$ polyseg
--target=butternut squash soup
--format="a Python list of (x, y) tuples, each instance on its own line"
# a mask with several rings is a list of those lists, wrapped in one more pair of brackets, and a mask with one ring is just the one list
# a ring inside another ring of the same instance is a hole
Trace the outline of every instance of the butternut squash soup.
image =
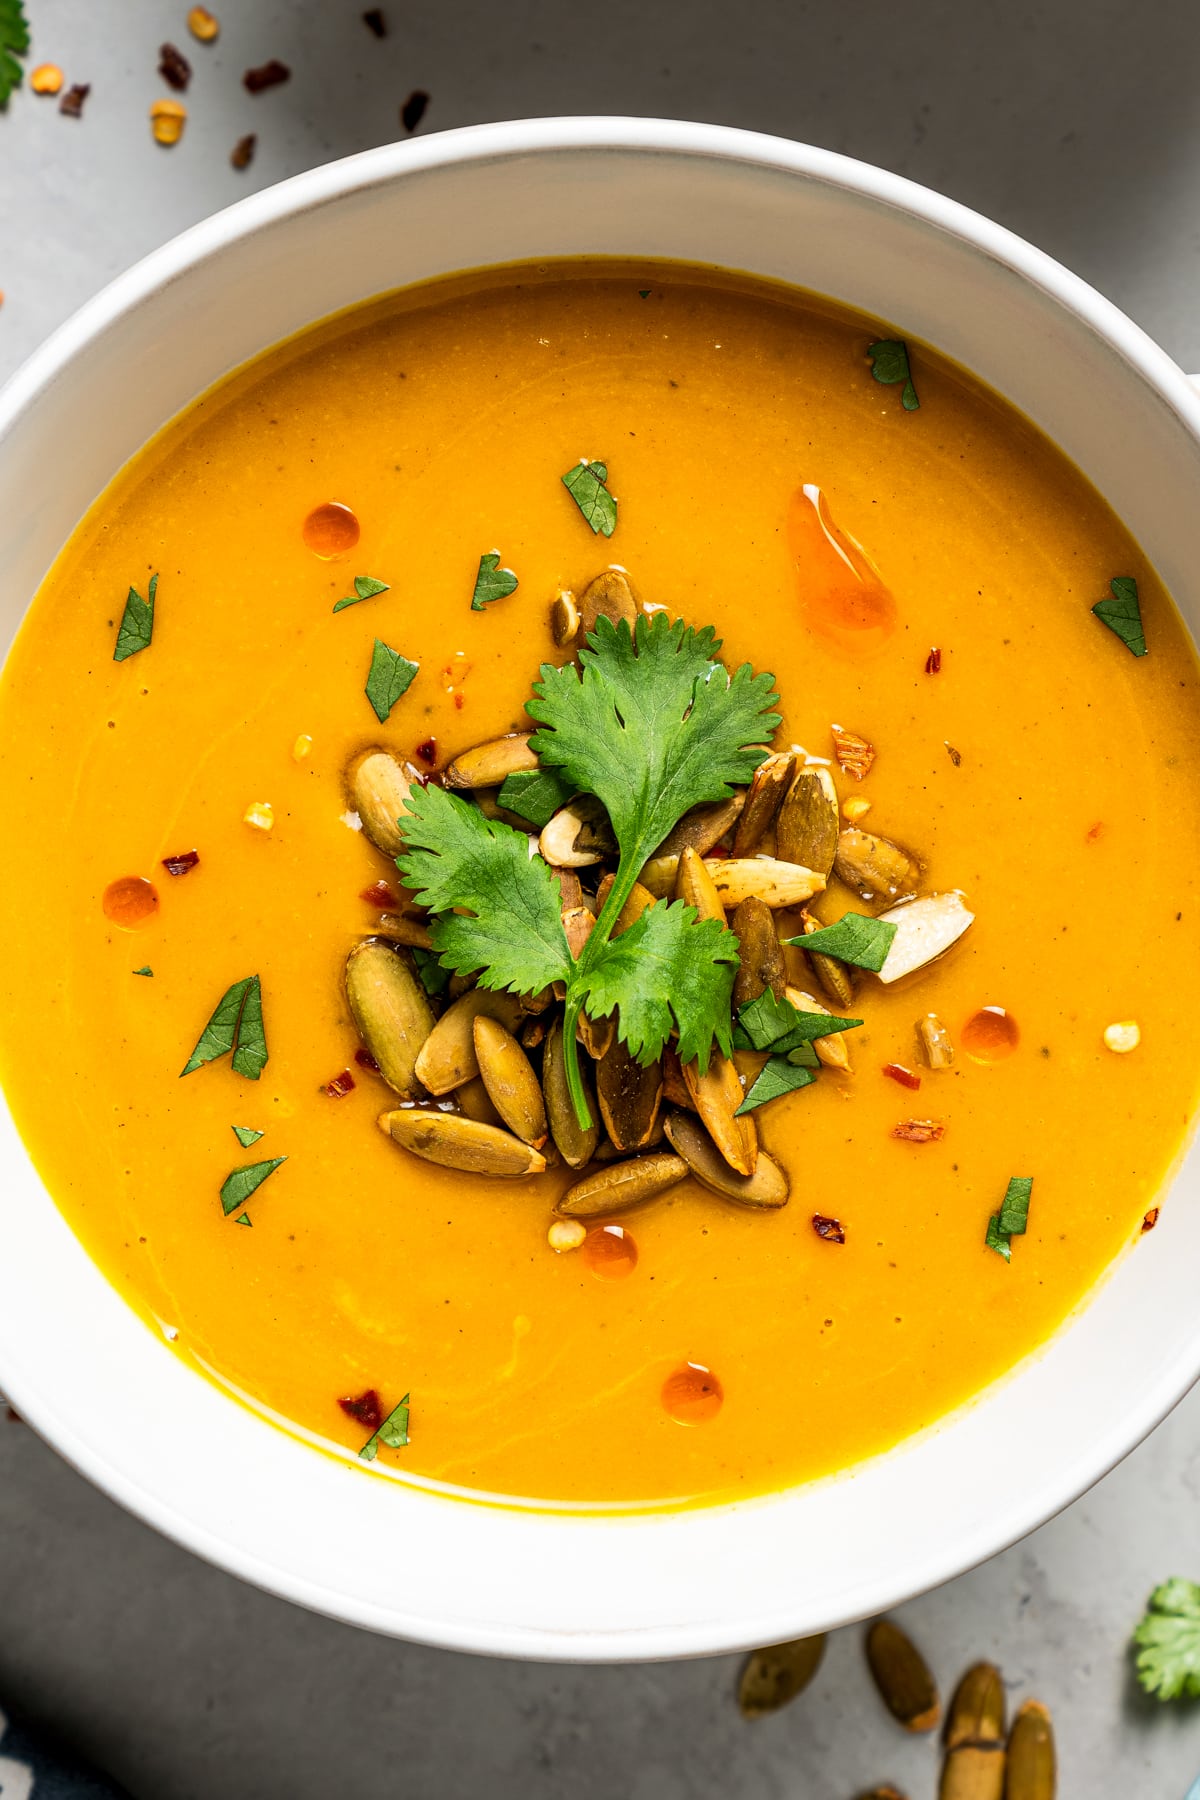
[(1018, 413), (933, 351), (817, 299), (687, 267), (569, 263), (487, 272), (395, 295), (311, 329), (219, 384), (141, 451), (82, 522), (38, 594), (0, 682), (0, 831), (5, 847), (0, 1077), (31, 1153), (74, 1231), (152, 1331), (237, 1399), (362, 1470), (475, 1496), (611, 1509), (718, 1502), (838, 1473), (939, 1421), (1038, 1349), (1146, 1228), (1191, 1124), (1200, 1067), (1200, 704), (1191, 643), (1146, 558), (1082, 475)]

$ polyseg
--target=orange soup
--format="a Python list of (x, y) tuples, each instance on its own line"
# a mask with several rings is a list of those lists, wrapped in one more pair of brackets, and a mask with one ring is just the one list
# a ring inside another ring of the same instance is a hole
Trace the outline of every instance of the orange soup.
[(1200, 711), (1193, 649), (1145, 556), (1077, 470), (1020, 415), (935, 353), (822, 301), (681, 267), (567, 264), (486, 273), (393, 296), (310, 330), (218, 385), (133, 459), (78, 528), (35, 600), (0, 682), (0, 829), (6, 849), (0, 1077), (31, 1154), (75, 1232), (151, 1330), (242, 1402), (363, 1468), (468, 1494), (605, 1508), (711, 1503), (830, 1475), (937, 1422), (1042, 1346), (1145, 1225), (1190, 1127), (1200, 1065)]

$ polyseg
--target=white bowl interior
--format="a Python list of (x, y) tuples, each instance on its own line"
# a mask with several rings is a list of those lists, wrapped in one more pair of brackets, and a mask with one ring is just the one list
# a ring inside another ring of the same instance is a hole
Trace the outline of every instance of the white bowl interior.
[[(878, 1610), (991, 1554), (1077, 1495), (1165, 1414), (1200, 1369), (1193, 1271), (1200, 1261), (1197, 1151), (1189, 1153), (1158, 1227), (1039, 1358), (938, 1429), (843, 1478), (744, 1505), (678, 1515), (606, 1518), (525, 1512), (445, 1500), (316, 1452), (237, 1406), (155, 1342), (94, 1266), (43, 1190), (6, 1111), (0, 1124), (0, 1386), (56, 1447), (123, 1503), (200, 1553), (277, 1592), (355, 1622), (427, 1641), (514, 1655), (600, 1659), (692, 1654), (799, 1635)], [(1087, 287), (1000, 229), (910, 184), (820, 151), (716, 128), (631, 121), (562, 120), (479, 128), (388, 148), (300, 177), (204, 223), (118, 281), (54, 337), (0, 397), (0, 632), (6, 645), (45, 570), (89, 503), (144, 440), (220, 374), (313, 320), (378, 292), (465, 267), (583, 252), (689, 259), (750, 271), (832, 295), (946, 351), (1014, 401), (1080, 464), (1146, 547), (1194, 630), (1198, 624), (1194, 497), (1200, 477), (1200, 409), (1173, 363)]]

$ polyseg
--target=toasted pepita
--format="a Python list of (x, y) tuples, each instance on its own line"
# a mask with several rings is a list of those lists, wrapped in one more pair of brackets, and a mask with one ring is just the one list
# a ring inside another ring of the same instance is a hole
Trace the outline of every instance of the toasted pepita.
[(1038, 1701), (1026, 1701), (1018, 1711), (1009, 1735), (1004, 1800), (1055, 1800), (1057, 1784), (1055, 1743), (1049, 1711)]
[(370, 747), (352, 759), (346, 770), (346, 791), (350, 806), (359, 816), (365, 836), (386, 856), (395, 857), (403, 850), (404, 841), (397, 822), (405, 810), (412, 783), (399, 761), (388, 751), (379, 747)]
[(591, 865), (616, 852), (617, 846), (606, 812), (601, 802), (592, 796), (581, 796), (557, 812), (546, 825), (539, 838), (539, 850), (545, 861), (556, 867), (577, 868)]
[(967, 1743), (949, 1750), (944, 1757), (938, 1791), (938, 1800), (1001, 1800), (1004, 1792), (1006, 1760), (1004, 1744), (1000, 1742), (981, 1745)]
[(560, 589), (552, 603), (550, 617), (552, 635), (556, 646), (562, 648), (574, 642), (579, 632), (581, 617), (574, 595), (570, 590)]
[(732, 848), (734, 857), (749, 856), (757, 851), (767, 830), (772, 826), (793, 778), (796, 759), (793, 752), (770, 754), (756, 769), (737, 825)]
[(828, 880), (837, 853), (840, 830), (837, 793), (827, 768), (812, 764), (798, 769), (780, 808), (776, 821), (776, 854), (779, 859), (809, 867)]
[(960, 1680), (950, 1704), (945, 1729), (945, 1742), (948, 1749), (967, 1743), (1003, 1743), (1005, 1735), (1006, 1702), (1004, 1685), (999, 1670), (990, 1662), (982, 1661), (969, 1668)]
[(480, 1013), (473, 1020), (474, 1045), (480, 1076), (504, 1124), (521, 1140), (540, 1150), (548, 1135), (548, 1127), (542, 1091), (531, 1064), (517, 1040), (499, 1021)]
[(704, 856), (727, 837), (741, 815), (745, 802), (745, 793), (739, 791), (728, 800), (695, 807), (683, 816), (641, 871), (639, 881), (656, 898), (668, 897), (672, 892), (678, 869), (679, 856), (684, 848), (690, 846)]
[(774, 914), (758, 896), (751, 896), (739, 903), (729, 918), (729, 926), (739, 940), (739, 965), (734, 983), (732, 999), (734, 1012), (769, 988), (778, 998), (782, 998), (786, 982), (784, 957), (775, 926)]
[(779, 1209), (788, 1203), (789, 1185), (784, 1170), (764, 1151), (759, 1148), (754, 1175), (748, 1177), (737, 1174), (728, 1166), (698, 1118), (688, 1112), (673, 1112), (664, 1120), (667, 1139), (687, 1163), (692, 1176), (711, 1192), (744, 1206), (756, 1209)]
[(584, 905), (582, 885), (580, 879), (573, 869), (564, 867), (552, 868), (552, 873), (558, 885), (561, 898), (560, 905), (563, 912)]
[(545, 1044), (542, 1067), (542, 1083), (549, 1126), (553, 1139), (566, 1163), (573, 1168), (583, 1167), (594, 1155), (599, 1137), (596, 1105), (591, 1078), (586, 1067), (580, 1067), (592, 1125), (586, 1130), (579, 1125), (568, 1089), (563, 1050), (563, 1021), (559, 1017), (552, 1025)]
[(539, 766), (537, 756), (529, 747), (532, 733), (513, 733), (466, 750), (453, 759), (445, 771), (445, 785), (455, 789), (478, 788), (497, 788), (513, 773), (534, 770)]
[(431, 950), (433, 945), (428, 926), (420, 918), (388, 912), (380, 915), (374, 928), (376, 934), (400, 945)]
[(627, 575), (623, 569), (612, 565), (600, 573), (588, 584), (578, 603), (581, 630), (580, 635), (585, 636), (595, 630), (597, 619), (602, 614), (617, 624), (623, 619), (628, 623), (632, 633), (638, 614), (638, 605)]
[(688, 1165), (681, 1156), (668, 1152), (654, 1152), (625, 1161), (610, 1163), (572, 1186), (556, 1203), (555, 1211), (562, 1216), (582, 1218), (611, 1215), (651, 1200), (687, 1177)]
[(423, 1092), (417, 1066), (422, 1049), (435, 1027), (434, 1013), (408, 951), (383, 938), (368, 938), (354, 947), (346, 960), (345, 983), (348, 1002), (358, 1032), (385, 1081), (404, 1099), (413, 1100)]
[(758, 1649), (751, 1654), (743, 1668), (738, 1689), (739, 1707), (744, 1718), (754, 1719), (779, 1710), (791, 1701), (809, 1685), (819, 1667), (825, 1648), (825, 1634)]
[(526, 1050), (538, 1048), (544, 1041), (548, 1033), (550, 1021), (547, 1014), (529, 1015), (521, 1028), (520, 1043)]
[(948, 892), (910, 900), (886, 911), (879, 916), (897, 928), (877, 977), (886, 985), (925, 966), (944, 954), (967, 931), (975, 917), (967, 908), (960, 892)]
[(939, 1722), (941, 1711), (936, 1683), (920, 1652), (903, 1631), (889, 1620), (879, 1619), (871, 1625), (866, 1638), (867, 1661), (880, 1694), (891, 1713), (907, 1729), (915, 1733), (932, 1730)]
[(432, 1094), (443, 1095), (460, 1087), (480, 1072), (475, 1050), (473, 1028), (475, 1018), (482, 1014), (498, 1020), (509, 1030), (515, 1030), (522, 1016), (518, 997), (508, 993), (475, 988), (458, 997), (446, 1010), (428, 1035), (415, 1064), (417, 1077)]
[(601, 1019), (594, 1019), (585, 1013), (580, 1013), (577, 1024), (577, 1037), (591, 1059), (597, 1063), (605, 1056), (614, 1040), (615, 1032), (615, 1021), (612, 1017)]
[(700, 920), (715, 920), (724, 924), (725, 911), (706, 861), (694, 847), (686, 846), (680, 854), (673, 895), (695, 909)]
[(634, 1057), (624, 1042), (615, 1035), (596, 1066), (596, 1087), (601, 1115), (610, 1140), (620, 1152), (630, 1152), (646, 1147), (653, 1137), (662, 1097), (663, 1083), (661, 1064), (656, 1061), (644, 1067)]
[(854, 828), (847, 828), (839, 834), (833, 868), (838, 878), (866, 902), (896, 902), (915, 891), (921, 879), (920, 864), (910, 852), (892, 841)]
[(459, 1109), (465, 1116), (478, 1122), (498, 1126), (502, 1124), (501, 1117), (493, 1102), (481, 1077), (477, 1075), (455, 1090), (454, 1099)]
[[(852, 1072), (848, 1048), (844, 1033), (838, 1032), (813, 1040), (812, 1047), (819, 1061), (828, 1068), (846, 1073)], [(786, 998), (799, 1011), (814, 1013), (829, 1014), (830, 1009), (808, 992), (789, 986), (786, 990)]]
[(665, 1102), (695, 1111), (695, 1104), (683, 1076), (678, 1054), (669, 1044), (664, 1049), (661, 1060), (663, 1075), (663, 1098)]
[(817, 872), (803, 866), (767, 857), (723, 858), (713, 864), (713, 878), (725, 910), (732, 910), (746, 898), (757, 897), (772, 909), (798, 905), (825, 889), (825, 878)]
[[(842, 1015), (846, 1014), (855, 999), (855, 973), (853, 967), (821, 953), (804, 951), (804, 955), (822, 989)], [(821, 928), (821, 921), (804, 911), (802, 929), (804, 935), (810, 935)]]
[(754, 1174), (758, 1152), (757, 1129), (752, 1115), (736, 1116), (745, 1096), (734, 1062), (713, 1047), (707, 1070), (702, 1075), (696, 1062), (683, 1063), (682, 1073), (696, 1109), (715, 1146), (726, 1163), (741, 1176), (749, 1177)]
[(397, 1145), (425, 1160), (456, 1170), (498, 1177), (520, 1177), (545, 1171), (546, 1160), (537, 1150), (506, 1131), (459, 1114), (412, 1108), (389, 1112), (381, 1117), (380, 1125)]

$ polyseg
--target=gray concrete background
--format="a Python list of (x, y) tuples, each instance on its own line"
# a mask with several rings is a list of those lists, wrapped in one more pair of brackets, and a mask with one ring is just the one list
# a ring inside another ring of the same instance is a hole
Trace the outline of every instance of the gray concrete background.
[[(554, 0), (390, 0), (388, 40), (378, 44), (361, 24), (359, 0), (212, 0), (224, 28), (213, 50), (194, 44), (185, 31), (186, 0), (28, 0), (36, 61), (53, 60), (93, 89), (80, 122), (22, 90), (0, 121), (0, 377), (109, 277), (186, 225), (262, 184), (399, 135), (398, 106), (416, 86), (432, 95), (423, 131), (506, 117), (588, 111), (700, 117), (809, 140), (883, 164), (981, 208), (1057, 255), (1122, 305), (1187, 366), (1200, 369), (1200, 12), (1179, 0), (1048, 0), (1038, 7), (983, 0), (792, 0), (607, 0), (585, 8)], [(732, 1706), (733, 1660), (596, 1670), (486, 1662), (379, 1640), (294, 1610), (192, 1560), (94, 1493), (25, 1427), (0, 1421), (0, 1696), (57, 1722), (143, 1800), (318, 1800), (328, 1796), (549, 1800), (845, 1800), (885, 1777), (919, 1800), (935, 1793), (934, 1753), (892, 1727), (866, 1685), (857, 1630), (837, 1635), (816, 1684), (786, 1713), (750, 1728)], [(1145, 1702), (1131, 1685), (1125, 1642), (1150, 1586), (1172, 1572), (1200, 1577), (1200, 1395), (1194, 1395), (1117, 1473), (1029, 1541), (903, 1611), (947, 1687), (973, 1657), (996, 1658), (1017, 1696), (1035, 1692), (1055, 1711), (1066, 1800), (1179, 1800), (1200, 1767), (1200, 1708)], [(151, 143), (146, 119), (161, 41), (176, 41), (194, 63), (186, 137), (172, 152)], [(291, 83), (253, 99), (239, 85), (243, 69), (273, 56), (293, 66)], [(260, 139), (252, 169), (234, 174), (227, 153), (250, 130)]]

